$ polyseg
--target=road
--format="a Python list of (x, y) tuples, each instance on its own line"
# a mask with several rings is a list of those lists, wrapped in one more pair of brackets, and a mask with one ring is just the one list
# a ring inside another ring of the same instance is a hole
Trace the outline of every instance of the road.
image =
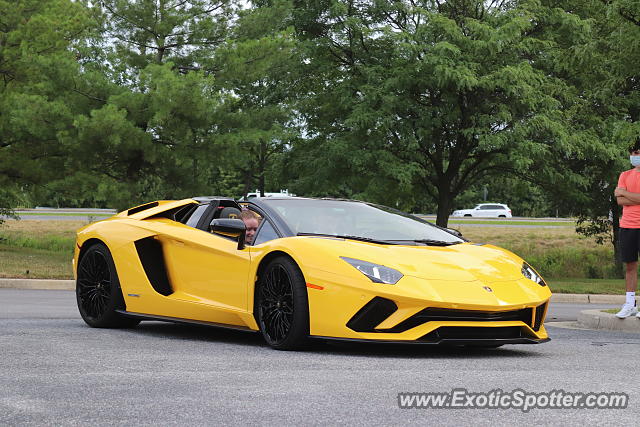
[[(164, 425), (258, 424), (302, 425), (314, 424), (391, 425), (436, 423), (442, 425), (512, 425), (516, 423), (546, 424), (635, 425), (640, 417), (637, 355), (640, 348), (640, 334), (564, 329), (547, 325), (553, 341), (539, 345), (507, 346), (492, 350), (424, 347), (420, 346), (330, 345), (320, 343), (303, 352), (282, 352), (269, 349), (256, 334), (209, 328), (147, 322), (132, 330), (89, 329), (80, 319), (75, 308), (73, 292), (0, 289), (0, 425), (111, 425), (115, 424)], [(558, 389), (574, 392), (629, 392), (628, 409), (533, 409), (526, 413), (516, 409), (398, 409), (398, 392), (452, 391), (455, 387), (477, 392), (495, 389), (540, 392)], [(576, 307), (555, 305), (552, 310), (560, 316), (569, 319)]]

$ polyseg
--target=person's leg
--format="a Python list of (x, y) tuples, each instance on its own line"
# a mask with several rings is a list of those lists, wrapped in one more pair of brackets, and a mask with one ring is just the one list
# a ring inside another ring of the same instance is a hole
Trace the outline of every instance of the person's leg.
[(625, 264), (625, 278), (626, 294), (625, 303), (616, 315), (620, 319), (634, 315), (638, 312), (636, 307), (635, 294), (638, 278), (637, 272), (638, 266), (638, 252), (640, 248), (640, 229), (627, 229), (621, 228), (619, 236), (620, 251), (622, 260)]
[(638, 261), (633, 261), (635, 262), (630, 262), (626, 263), (625, 281), (626, 285), (626, 292), (636, 292), (637, 288), (638, 274), (637, 275), (638, 269)]

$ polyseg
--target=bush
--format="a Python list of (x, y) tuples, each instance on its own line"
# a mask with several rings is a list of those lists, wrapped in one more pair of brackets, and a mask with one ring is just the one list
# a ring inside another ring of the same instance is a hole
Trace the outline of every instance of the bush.
[(57, 252), (62, 252), (73, 253), (75, 238), (71, 237), (51, 235), (47, 235), (35, 237), (30, 237), (21, 235), (15, 236), (0, 235), (0, 242), (6, 245), (14, 247), (19, 247), (46, 250)]
[(538, 252), (534, 250), (528, 253), (517, 253), (522, 257), (528, 261), (544, 278), (577, 278), (612, 279), (620, 277), (620, 272), (618, 272), (613, 261), (613, 256), (610, 249), (603, 247), (595, 247), (592, 249), (572, 248), (562, 248), (548, 249), (543, 252)]

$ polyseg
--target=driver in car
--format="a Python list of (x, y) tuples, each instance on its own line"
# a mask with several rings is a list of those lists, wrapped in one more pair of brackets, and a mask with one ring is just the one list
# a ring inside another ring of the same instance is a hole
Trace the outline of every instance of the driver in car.
[(243, 210), (240, 214), (240, 218), (244, 223), (246, 228), (245, 239), (245, 244), (250, 245), (253, 243), (257, 229), (259, 225), (259, 220), (257, 215), (253, 212), (249, 210)]

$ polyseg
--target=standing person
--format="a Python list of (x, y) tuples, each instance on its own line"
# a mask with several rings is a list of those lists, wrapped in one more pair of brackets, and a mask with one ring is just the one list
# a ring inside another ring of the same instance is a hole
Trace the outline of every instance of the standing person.
[(618, 204), (623, 206), (623, 213), (620, 222), (619, 240), (621, 251), (621, 257), (626, 266), (625, 278), (626, 288), (626, 302), (616, 316), (621, 319), (635, 315), (640, 318), (636, 305), (635, 293), (637, 288), (638, 276), (638, 254), (640, 250), (640, 138), (629, 150), (632, 169), (622, 172), (619, 178), (618, 185), (614, 192)]

